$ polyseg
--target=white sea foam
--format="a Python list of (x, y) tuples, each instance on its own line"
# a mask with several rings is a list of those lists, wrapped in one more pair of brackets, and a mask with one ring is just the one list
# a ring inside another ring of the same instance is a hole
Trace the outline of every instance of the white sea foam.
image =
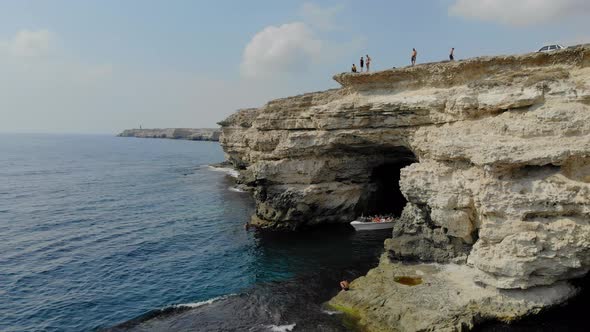
[(280, 326), (274, 325), (270, 325), (266, 326), (270, 331), (277, 332), (287, 332), (291, 331), (295, 328), (296, 324), (297, 323), (292, 323), (294, 324), (286, 325), (278, 325)]
[(208, 300), (192, 303), (178, 304), (172, 306), (175, 308), (197, 308), (202, 306), (211, 304), (217, 301), (229, 298), (230, 297), (236, 295), (234, 294), (230, 294), (228, 295), (221, 296), (219, 297), (215, 297)]
[(229, 187), (228, 189), (231, 191), (241, 193), (247, 192), (246, 191), (237, 187)]
[(235, 178), (238, 178), (239, 174), (239, 171), (236, 170), (231, 168), (221, 167), (217, 167), (209, 166), (209, 169), (214, 171), (223, 172), (224, 172), (231, 176)]
[(339, 311), (323, 310), (322, 311), (322, 312), (328, 315), (332, 315), (341, 314), (343, 313)]

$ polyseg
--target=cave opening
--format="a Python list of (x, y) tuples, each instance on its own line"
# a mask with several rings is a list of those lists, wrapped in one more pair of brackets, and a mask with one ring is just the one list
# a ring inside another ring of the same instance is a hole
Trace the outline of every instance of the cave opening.
[(406, 199), (402, 193), (400, 187), (400, 183), (401, 169), (414, 163), (417, 162), (417, 157), (409, 150), (404, 148), (393, 153), (385, 156), (383, 162), (376, 165), (371, 171), (369, 181), (364, 197), (357, 208), (357, 214), (366, 216), (381, 215), (392, 215), (399, 217), (407, 203)]

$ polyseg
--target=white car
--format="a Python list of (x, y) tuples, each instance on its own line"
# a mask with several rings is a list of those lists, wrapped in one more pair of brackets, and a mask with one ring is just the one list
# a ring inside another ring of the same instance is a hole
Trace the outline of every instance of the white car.
[(553, 44), (551, 45), (546, 45), (542, 47), (542, 48), (537, 51), (540, 52), (550, 52), (566, 48), (561, 45), (557, 44)]

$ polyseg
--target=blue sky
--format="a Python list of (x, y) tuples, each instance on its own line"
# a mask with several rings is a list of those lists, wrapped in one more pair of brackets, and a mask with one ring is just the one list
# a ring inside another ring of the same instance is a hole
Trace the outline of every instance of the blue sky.
[(0, 3), (0, 131), (113, 133), (129, 127), (211, 127), (238, 108), (260, 106), (269, 99), (335, 87), (331, 75), (348, 69), (362, 55), (370, 53), (375, 70), (407, 65), (412, 46), (419, 51), (418, 63), (446, 59), (450, 47), (456, 47), (456, 58), (534, 51), (547, 42), (570, 44), (590, 42), (590, 2), (583, 0), (500, 0), (328, 1), (259, 0), (241, 1), (120, 0), (82, 1), (6, 1)]

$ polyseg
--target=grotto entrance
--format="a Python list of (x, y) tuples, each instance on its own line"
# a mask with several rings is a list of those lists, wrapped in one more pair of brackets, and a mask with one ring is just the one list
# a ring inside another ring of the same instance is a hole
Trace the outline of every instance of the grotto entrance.
[(357, 215), (371, 216), (376, 215), (387, 215), (392, 214), (397, 217), (400, 216), (407, 202), (400, 189), (399, 180), (400, 182), (400, 173), (401, 169), (417, 161), (416, 157), (410, 150), (403, 148), (404, 149), (386, 155), (383, 161), (375, 166), (371, 171), (369, 181), (363, 198), (357, 207)]

